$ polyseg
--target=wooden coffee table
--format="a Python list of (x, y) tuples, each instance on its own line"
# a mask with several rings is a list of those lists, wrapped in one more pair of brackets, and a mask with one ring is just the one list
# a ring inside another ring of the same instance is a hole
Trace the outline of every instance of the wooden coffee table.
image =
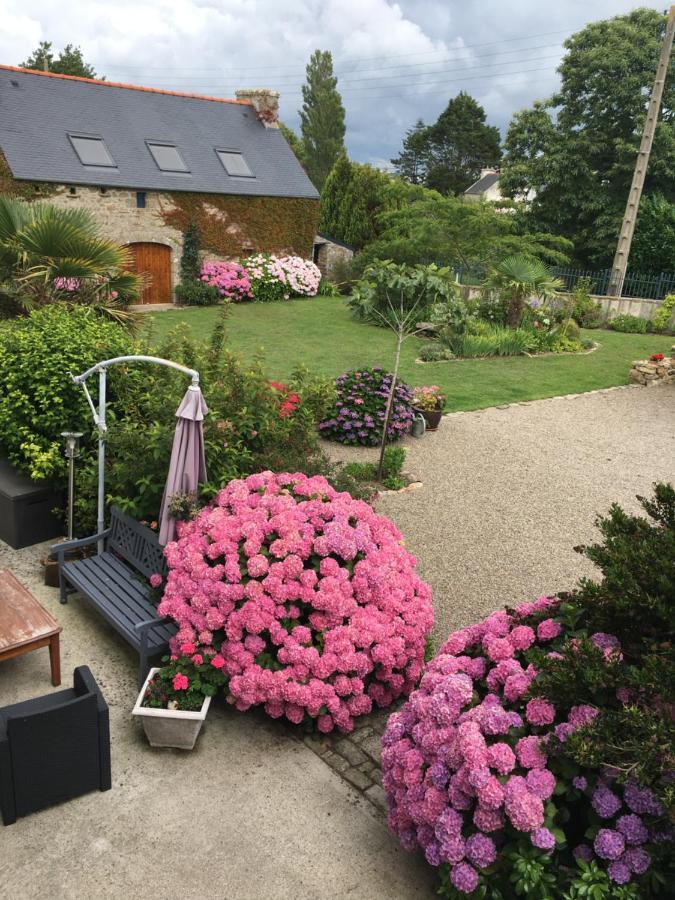
[(38, 601), (15, 577), (8, 569), (0, 570), (0, 661), (21, 655), (43, 647), (49, 646), (52, 685), (57, 686), (61, 684), (60, 661), (60, 633), (62, 629)]

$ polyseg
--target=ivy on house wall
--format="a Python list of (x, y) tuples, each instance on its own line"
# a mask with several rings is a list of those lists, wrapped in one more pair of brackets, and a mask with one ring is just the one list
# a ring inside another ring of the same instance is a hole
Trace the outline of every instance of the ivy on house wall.
[[(319, 224), (319, 200), (301, 198), (240, 196), (181, 192), (160, 194), (158, 216), (164, 224), (183, 234), (192, 222), (198, 228), (202, 249), (222, 257), (238, 258), (251, 252), (289, 253), (311, 258), (314, 239)], [(49, 183), (15, 180), (4, 156), (0, 150), (0, 193), (29, 200), (45, 199), (60, 193), (64, 186)]]
[(318, 229), (319, 211), (319, 200), (299, 198), (265, 197), (181, 193), (170, 195), (170, 204), (162, 204), (161, 216), (166, 224), (184, 232), (192, 221), (198, 228), (203, 249), (222, 256), (239, 257), (253, 251), (262, 251), (274, 253), (289, 253), (311, 258), (314, 237)]
[(0, 149), (0, 193), (25, 200), (38, 200), (52, 196), (58, 192), (58, 186), (47, 182), (40, 182), (24, 181), (15, 179), (4, 155)]

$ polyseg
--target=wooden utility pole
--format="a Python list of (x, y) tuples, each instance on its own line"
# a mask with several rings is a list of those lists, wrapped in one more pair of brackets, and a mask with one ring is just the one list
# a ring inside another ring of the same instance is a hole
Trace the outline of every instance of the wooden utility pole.
[(633, 236), (657, 122), (660, 111), (662, 98), (675, 32), (675, 6), (671, 6), (669, 13), (661, 52), (635, 167), (633, 178), (626, 206), (608, 287), (608, 296), (621, 296)]

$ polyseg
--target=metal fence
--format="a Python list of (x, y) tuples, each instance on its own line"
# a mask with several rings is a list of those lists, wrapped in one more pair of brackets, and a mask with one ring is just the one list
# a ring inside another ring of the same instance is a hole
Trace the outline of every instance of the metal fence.
[[(622, 291), (622, 297), (660, 300), (669, 294), (675, 293), (675, 272), (653, 273), (630, 272), (626, 274)], [(598, 271), (560, 267), (551, 267), (550, 271), (563, 282), (567, 291), (572, 291), (579, 279), (586, 278), (592, 282), (591, 293), (606, 297), (611, 271), (607, 269)], [(454, 269), (457, 280), (460, 284), (479, 285), (484, 279), (487, 271), (482, 267), (469, 267), (459, 266)]]
[[(670, 293), (675, 292), (675, 272), (653, 273), (644, 273), (627, 271), (625, 278), (621, 296), (629, 298), (639, 298), (660, 300)], [(564, 282), (567, 290), (573, 290), (575, 285), (580, 278), (588, 278), (592, 283), (592, 293), (597, 295), (606, 296), (611, 272), (610, 269), (596, 271), (558, 267), (552, 267), (551, 271)]]

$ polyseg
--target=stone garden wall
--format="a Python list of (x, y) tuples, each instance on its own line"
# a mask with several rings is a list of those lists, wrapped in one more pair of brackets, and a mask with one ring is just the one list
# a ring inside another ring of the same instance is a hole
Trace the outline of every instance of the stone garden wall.
[[(629, 375), (629, 381), (647, 386), (665, 383), (675, 383), (675, 356), (665, 357), (661, 360), (647, 359), (649, 360), (640, 360), (633, 362)], [(672, 352), (675, 352), (675, 346)]]

